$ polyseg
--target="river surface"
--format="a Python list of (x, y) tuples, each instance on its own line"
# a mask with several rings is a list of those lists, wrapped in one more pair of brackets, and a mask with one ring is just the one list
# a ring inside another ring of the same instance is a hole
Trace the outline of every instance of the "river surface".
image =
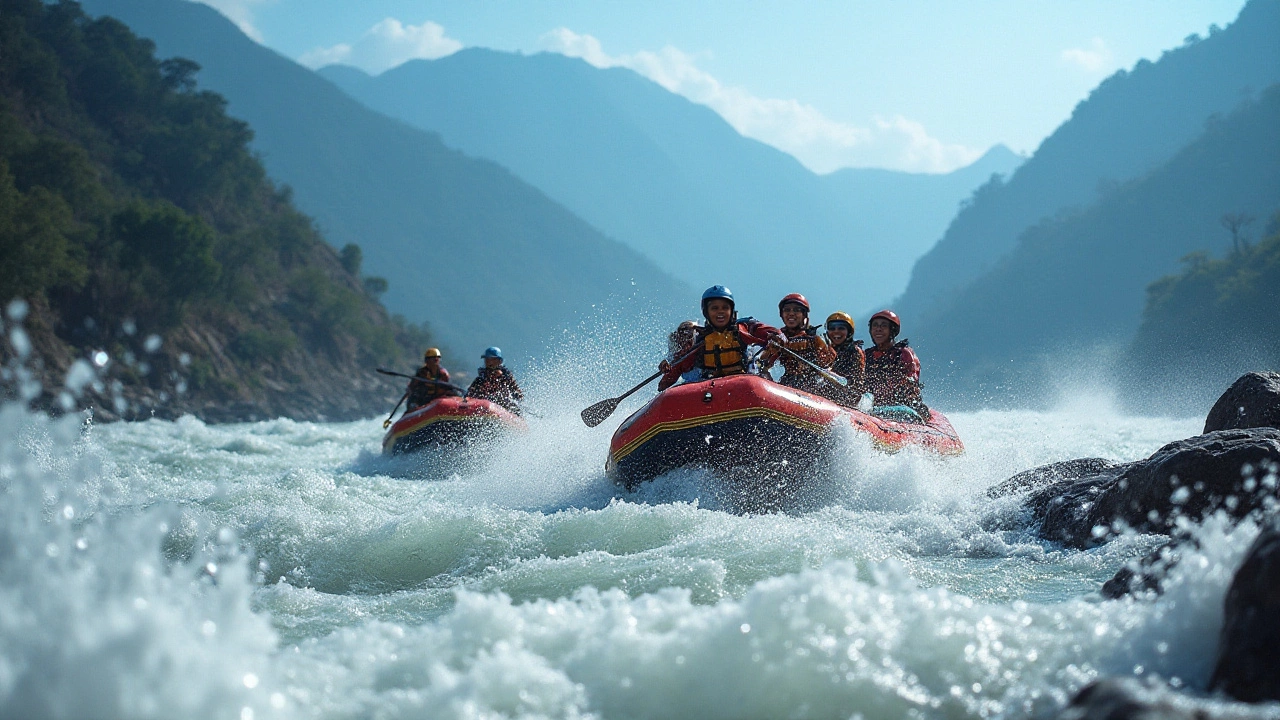
[(601, 472), (610, 432), (645, 393), (596, 430), (583, 428), (576, 411), (625, 384), (617, 380), (538, 403), (526, 435), (505, 438), (483, 456), (382, 460), (380, 418), (341, 425), (278, 421), (212, 427), (194, 419), (96, 425), (78, 416), (53, 420), (10, 403), (0, 416), (0, 717), (313, 718), (938, 718), (1053, 716), (1077, 689), (1102, 674), (1156, 675), (1202, 689), (1210, 673), (1226, 586), (1258, 529), (1210, 521), (1199, 531), (1204, 549), (1180, 566), (1163, 598), (1102, 602), (1096, 590), (1121, 564), (1159, 544), (1156, 537), (1131, 535), (1083, 553), (1036, 539), (1016, 498), (989, 500), (983, 490), (1025, 468), (1077, 456), (1140, 459), (1167, 442), (1198, 433), (1199, 420), (1126, 417), (1085, 399), (1053, 412), (976, 412), (950, 415), (969, 451), (945, 460), (910, 451), (886, 456), (855, 435), (840, 437), (835, 465), (789, 513), (746, 515), (725, 511), (716, 479), (698, 472), (672, 473), (629, 495), (614, 489)]

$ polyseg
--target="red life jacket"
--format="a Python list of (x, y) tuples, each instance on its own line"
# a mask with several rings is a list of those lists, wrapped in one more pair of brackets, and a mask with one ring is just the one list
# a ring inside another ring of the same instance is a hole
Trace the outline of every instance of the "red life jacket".
[(866, 390), (874, 394), (876, 405), (901, 404), (908, 404), (919, 401), (919, 364), (914, 354), (909, 348), (908, 341), (904, 339), (886, 350), (873, 347), (865, 351), (866, 367), (865, 382)]

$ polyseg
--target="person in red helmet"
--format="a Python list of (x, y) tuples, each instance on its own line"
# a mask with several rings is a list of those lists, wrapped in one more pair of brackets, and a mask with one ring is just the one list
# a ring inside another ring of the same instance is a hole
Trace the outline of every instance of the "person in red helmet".
[(721, 377), (746, 373), (748, 365), (748, 348), (753, 345), (766, 346), (771, 340), (784, 341), (776, 328), (749, 318), (738, 319), (732, 293), (725, 286), (717, 285), (706, 290), (701, 297), (702, 313), (707, 322), (705, 327), (699, 328), (691, 350), (675, 362), (662, 361), (658, 367), (664, 374), (659, 383), (659, 390), (664, 390), (677, 382), (684, 373), (698, 368), (703, 379)]
[(895, 341), (901, 329), (901, 321), (892, 310), (883, 310), (873, 315), (868, 324), (873, 346), (865, 352), (866, 361), (865, 390), (873, 394), (875, 406), (907, 406), (927, 420), (929, 412), (922, 400), (920, 378), (920, 362), (905, 340)]
[(797, 292), (784, 297), (779, 303), (779, 313), (784, 325), (782, 332), (785, 338), (783, 345), (795, 354), (784, 352), (776, 347), (768, 347), (762, 358), (762, 366), (766, 369), (776, 361), (780, 361), (785, 372), (778, 382), (785, 385), (809, 392), (819, 392), (828, 384), (814, 368), (797, 359), (796, 354), (825, 369), (830, 368), (837, 354), (809, 323), (810, 305), (806, 298)]

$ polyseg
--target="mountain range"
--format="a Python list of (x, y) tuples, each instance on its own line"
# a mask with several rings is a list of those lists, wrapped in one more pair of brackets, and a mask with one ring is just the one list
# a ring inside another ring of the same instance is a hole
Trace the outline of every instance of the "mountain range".
[[(985, 405), (1012, 395), (1023, 399), (1040, 396), (1064, 379), (1079, 380), (1112, 374), (1106, 354), (1130, 343), (1142, 319), (1148, 284), (1180, 269), (1180, 259), (1192, 253), (1221, 254), (1231, 249), (1232, 237), (1222, 221), (1229, 216), (1270, 219), (1280, 208), (1280, 87), (1278, 83), (1234, 112), (1211, 122), (1202, 135), (1153, 172), (1104, 193), (1098, 201), (1077, 212), (1041, 222), (1023, 233), (1015, 249), (977, 282), (960, 291), (952, 303), (936, 311), (920, 337), (920, 352), (948, 372), (938, 376), (939, 390), (963, 393)], [(1198, 365), (1209, 350), (1191, 344), (1180, 347), (1149, 347), (1148, 353), (1175, 354), (1171, 359), (1147, 359), (1142, 365)], [(1280, 298), (1275, 298), (1272, 307), (1280, 314)]]
[(1203, 132), (1206, 122), (1215, 115), (1228, 113), (1280, 79), (1280, 4), (1277, 0), (1250, 0), (1231, 25), (1204, 38), (1191, 37), (1184, 46), (1167, 51), (1156, 62), (1142, 60), (1130, 71), (1119, 71), (1100, 84), (1007, 181), (988, 184), (959, 212), (936, 245), (916, 262), (909, 285), (897, 305), (901, 312), (918, 320), (923, 331), (932, 331), (943, 320), (932, 321), (931, 312), (950, 309), (955, 294), (981, 277), (1014, 249), (1024, 231), (1042, 220), (1089, 205), (1111, 188), (1154, 171)]
[(741, 135), (711, 109), (692, 102), (625, 68), (597, 68), (582, 60), (551, 53), (527, 55), (472, 48), (435, 60), (412, 60), (373, 77), (346, 65), (323, 68), (318, 72), (370, 107), (439, 135), (447, 145), (498, 162), (604, 232), (649, 256), (669, 273), (698, 288), (718, 282), (732, 286), (748, 307), (770, 308), (784, 293), (802, 291), (820, 308), (862, 311), (890, 300), (904, 289), (911, 264), (936, 241), (963, 200), (994, 174), (1010, 173), (1023, 159), (1000, 145), (970, 166), (942, 176), (850, 168), (820, 177), (787, 154)]
[(82, 4), (89, 13), (114, 16), (154, 42), (161, 57), (181, 56), (199, 63), (198, 84), (226, 97), (230, 114), (248, 122), (254, 132), (252, 144), (272, 178), (287, 185), (298, 208), (314, 218), (327, 240), (338, 248), (352, 242), (362, 247), (365, 271), (390, 281), (384, 304), (414, 321), (429, 321), (442, 343), (472, 359), (487, 345), (507, 346), (516, 363), (559, 342), (557, 330), (581, 323), (595, 307), (613, 298), (629, 300), (660, 320), (674, 319), (679, 307), (695, 307), (691, 289), (661, 270), (638, 252), (606, 236), (501, 166), (446, 147), (437, 135), (414, 128), (363, 106), (315, 73), (252, 41), (212, 7), (176, 0), (90, 0)]

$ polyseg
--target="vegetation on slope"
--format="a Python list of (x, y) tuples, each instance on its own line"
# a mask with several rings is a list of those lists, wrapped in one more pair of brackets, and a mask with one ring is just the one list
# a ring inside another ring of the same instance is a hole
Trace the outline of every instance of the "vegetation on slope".
[(933, 389), (979, 402), (1051, 399), (1064, 382), (1107, 374), (1114, 351), (1129, 345), (1142, 319), (1145, 287), (1157, 279), (1178, 270), (1180, 257), (1199, 250), (1218, 251), (1229, 241), (1220, 224), (1225, 214), (1246, 214), (1268, 218), (1280, 205), (1280, 100), (1280, 84), (1276, 84), (1233, 113), (1209, 123), (1202, 135), (1167, 163), (1138, 180), (1109, 189), (1097, 203), (1041, 223), (1023, 233), (1015, 251), (959, 295), (920, 330), (910, 330), (924, 362), (947, 367), (947, 374), (935, 378)]
[(73, 1), (46, 5), (38, 0), (0, 0), (0, 251), (0, 299), (22, 298), (31, 310), (27, 330), (38, 352), (35, 364), (50, 403), (73, 361), (106, 351), (113, 381), (96, 385), (100, 415), (193, 412), (217, 419), (274, 415), (325, 417), (368, 415), (394, 391), (352, 370), (404, 359), (404, 347), (422, 344), (424, 331), (390, 319), (358, 279), (359, 248), (346, 251), (346, 265), (291, 203), (289, 191), (274, 186), (248, 145), (253, 133), (245, 123), (226, 116), (224, 98), (196, 87), (197, 64), (183, 59), (157, 60), (153, 46), (113, 19), (90, 20)]
[(1247, 228), (1235, 223), (1242, 217), (1226, 218), (1226, 225), (1237, 234), (1231, 250), (1218, 260), (1201, 251), (1185, 257), (1183, 271), (1151, 283), (1142, 323), (1123, 366), (1127, 400), (1133, 407), (1153, 412), (1199, 413), (1209, 406), (1225, 386), (1247, 371), (1280, 369), (1280, 213), (1272, 217), (1261, 242), (1252, 244), (1246, 240)]

